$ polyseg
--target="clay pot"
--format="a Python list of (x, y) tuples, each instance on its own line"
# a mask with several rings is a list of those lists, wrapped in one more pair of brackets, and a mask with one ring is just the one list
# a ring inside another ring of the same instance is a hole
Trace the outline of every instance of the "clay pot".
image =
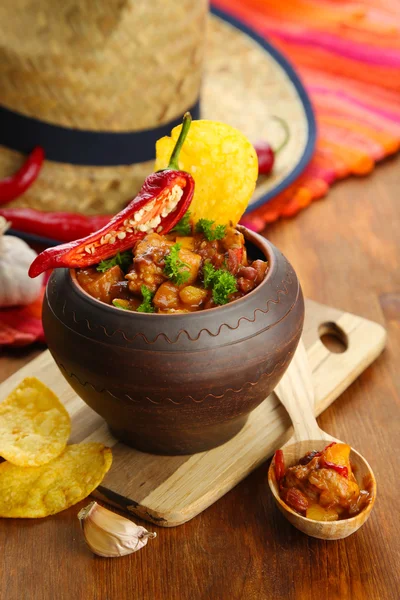
[(287, 260), (273, 245), (259, 235), (240, 227), (245, 236), (250, 258), (266, 258), (269, 262), (269, 270), (264, 281), (248, 295), (225, 306), (189, 314), (165, 315), (128, 312), (105, 304), (89, 296), (78, 284), (74, 270), (61, 269), (54, 271), (48, 282), (43, 309), (43, 324), (49, 348), (63, 375), (81, 398), (106, 420), (114, 435), (123, 442), (143, 451), (164, 454), (188, 454), (206, 450), (226, 442), (242, 428), (250, 412), (266, 398), (278, 383), (290, 362), (301, 335), (304, 315), (303, 297), (297, 277)]

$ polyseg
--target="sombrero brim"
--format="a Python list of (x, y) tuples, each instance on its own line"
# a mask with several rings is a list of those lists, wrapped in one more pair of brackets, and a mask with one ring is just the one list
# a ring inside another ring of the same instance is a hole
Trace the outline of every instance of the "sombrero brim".
[[(273, 172), (269, 177), (260, 177), (248, 210), (252, 210), (266, 203), (291, 184), (301, 173), (310, 161), (315, 147), (316, 131), (315, 119), (309, 98), (300, 80), (291, 65), (276, 49), (243, 23), (218, 9), (213, 8), (210, 15), (205, 67), (201, 98), (201, 118), (225, 121), (243, 131), (251, 141), (267, 140), (273, 148), (280, 144), (283, 134), (281, 127), (272, 117), (280, 117), (288, 123), (291, 135), (288, 143), (276, 159)], [(60, 242), (14, 231), (13, 233), (31, 242), (54, 245)], [(68, 177), (68, 167), (60, 166), (60, 177)], [(142, 164), (143, 176), (152, 169), (150, 163)], [(91, 180), (96, 176), (96, 169), (92, 169)], [(87, 169), (81, 169), (82, 177), (86, 175)], [(98, 176), (104, 179), (104, 172)]]
[[(245, 24), (226, 13), (213, 8), (210, 23), (209, 45), (207, 51), (205, 79), (202, 95), (202, 115), (206, 118), (226, 121), (244, 132), (253, 143), (259, 140), (267, 140), (274, 148), (280, 144), (283, 134), (281, 126), (270, 117), (276, 116), (286, 120), (290, 130), (290, 140), (276, 158), (273, 173), (267, 177), (260, 177), (255, 192), (248, 207), (250, 211), (266, 203), (286, 188), (298, 177), (308, 164), (314, 152), (316, 137), (316, 124), (312, 106), (307, 93), (294, 69), (281, 53)], [(219, 43), (222, 37), (225, 43)]]

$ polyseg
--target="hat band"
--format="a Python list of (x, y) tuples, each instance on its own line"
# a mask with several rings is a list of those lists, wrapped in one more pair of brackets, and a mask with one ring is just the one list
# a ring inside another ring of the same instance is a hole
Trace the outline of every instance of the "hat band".
[[(155, 144), (158, 139), (171, 133), (171, 129), (183, 122), (181, 116), (158, 127), (150, 129), (128, 132), (94, 131), (70, 128), (47, 123), (43, 121), (17, 113), (4, 107), (0, 106), (0, 144), (9, 148), (26, 154), (38, 145), (44, 148), (46, 159), (57, 162), (89, 166), (114, 166), (129, 165), (155, 159)], [(192, 115), (193, 119), (199, 119), (201, 101), (197, 100), (195, 104), (188, 109)]]

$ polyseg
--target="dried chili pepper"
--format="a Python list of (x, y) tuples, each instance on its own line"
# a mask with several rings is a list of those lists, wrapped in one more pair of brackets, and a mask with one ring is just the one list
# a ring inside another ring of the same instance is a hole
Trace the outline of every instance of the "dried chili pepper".
[(300, 459), (298, 464), (303, 466), (308, 464), (312, 460), (316, 457), (320, 457), (322, 453), (315, 450), (313, 450), (308, 453)]
[(286, 146), (290, 138), (290, 130), (285, 120), (275, 116), (272, 118), (280, 122), (285, 132), (285, 137), (281, 144), (277, 148), (273, 149), (267, 141), (262, 140), (254, 144), (258, 159), (259, 169), (259, 174), (267, 175), (272, 171), (277, 154)]
[(194, 180), (190, 174), (179, 170), (178, 163), (178, 156), (191, 124), (191, 115), (187, 112), (184, 117), (181, 131), (173, 152), (167, 169), (152, 174), (147, 177), (138, 195), (130, 202), (126, 208), (112, 218), (109, 223), (96, 232), (88, 236), (66, 244), (46, 249), (33, 262), (29, 271), (30, 277), (35, 277), (47, 269), (61, 267), (84, 267), (92, 265), (130, 248), (140, 239), (154, 230), (161, 234), (166, 234), (173, 228), (187, 210), (193, 197), (194, 187)]
[(281, 488), (281, 497), (286, 504), (301, 514), (305, 514), (307, 509), (309, 506), (309, 500), (301, 491), (296, 488)]
[(335, 463), (328, 461), (323, 457), (323, 453), (329, 448), (335, 445), (336, 443), (337, 442), (333, 442), (329, 444), (320, 452), (315, 454), (314, 456), (322, 457), (320, 468), (330, 468), (334, 470), (346, 478), (348, 478), (348, 468), (347, 466), (339, 465)]
[(339, 465), (323, 459), (322, 462), (321, 467), (324, 468), (330, 468), (334, 470), (344, 477), (348, 479), (348, 467), (346, 466)]
[(285, 474), (285, 467), (283, 451), (278, 449), (275, 453), (274, 458), (275, 476), (278, 483), (281, 481)]
[(105, 226), (111, 219), (112, 215), (98, 215), (88, 216), (77, 213), (59, 212), (44, 212), (29, 208), (21, 208), (4, 208), (0, 209), (0, 216), (4, 216), (6, 220), (12, 222), (12, 227), (19, 231), (57, 240), (61, 242), (68, 242), (88, 235)]
[[(309, 453), (310, 454), (312, 454), (312, 458), (319, 457), (329, 448), (336, 444), (338, 442), (333, 442), (329, 444), (321, 451), (315, 451), (315, 450)], [(302, 458), (304, 459), (309, 455), (305, 455), (306, 456)], [(305, 463), (301, 463), (301, 461), (300, 460), (300, 464), (307, 464)], [(307, 462), (309, 462), (308, 460)]]
[(321, 454), (327, 450), (329, 448), (335, 445), (336, 445), (337, 442), (332, 442), (326, 446), (321, 453)]
[(14, 174), (1, 180), (0, 181), (0, 204), (4, 204), (15, 199), (24, 193), (36, 179), (41, 169), (44, 158), (44, 151), (42, 147), (36, 146), (20, 169)]

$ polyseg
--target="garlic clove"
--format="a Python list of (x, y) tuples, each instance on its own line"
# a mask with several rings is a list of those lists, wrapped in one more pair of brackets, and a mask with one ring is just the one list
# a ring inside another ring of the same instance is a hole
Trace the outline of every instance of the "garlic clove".
[(128, 519), (117, 514), (101, 506), (95, 502), (91, 502), (89, 505), (81, 510), (78, 515), (85, 539), (90, 549), (96, 554), (103, 557), (114, 557), (127, 555), (139, 550), (147, 544), (148, 539), (155, 538), (157, 534), (149, 532), (143, 527), (137, 525)]

